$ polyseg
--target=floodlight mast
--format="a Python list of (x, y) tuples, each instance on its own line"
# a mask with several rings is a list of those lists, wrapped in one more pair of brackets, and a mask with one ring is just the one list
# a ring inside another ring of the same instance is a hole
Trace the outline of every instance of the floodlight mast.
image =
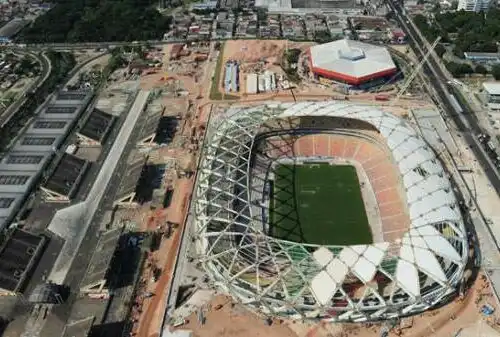
[(434, 42), (430, 47), (424, 56), (424, 57), (415, 68), (409, 77), (405, 82), (395, 98), (391, 103), (389, 106), (391, 106), (395, 105), (408, 88), (416, 76), (417, 76), (421, 69), (423, 65), (431, 54), (441, 39), (439, 35)]

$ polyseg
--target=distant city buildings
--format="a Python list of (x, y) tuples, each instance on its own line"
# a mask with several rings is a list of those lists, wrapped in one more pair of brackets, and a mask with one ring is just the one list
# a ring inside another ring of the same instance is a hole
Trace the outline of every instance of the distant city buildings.
[[(301, 0), (254, 0), (233, 0), (221, 1), (217, 10), (213, 8), (211, 1), (205, 1), (192, 7), (193, 12), (178, 12), (173, 15), (172, 29), (164, 35), (164, 40), (177, 41), (197, 41), (233, 39), (286, 39), (298, 41), (312, 41), (323, 43), (344, 38), (379, 43), (406, 43), (405, 34), (386, 19), (384, 15), (380, 15), (382, 1), (376, 0), (363, 4), (356, 0), (340, 1), (341, 7), (335, 7), (330, 0), (318, 0), (312, 3)], [(236, 3), (240, 6), (238, 11), (234, 11)]]

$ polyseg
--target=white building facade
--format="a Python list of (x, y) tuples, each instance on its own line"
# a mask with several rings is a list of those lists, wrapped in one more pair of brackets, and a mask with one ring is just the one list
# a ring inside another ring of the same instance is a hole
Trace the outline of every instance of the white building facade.
[(473, 11), (475, 12), (486, 11), (490, 8), (495, 1), (493, 0), (459, 0), (458, 6), (458, 10)]
[(500, 82), (486, 82), (482, 83), (485, 101), (488, 105), (489, 108), (493, 110), (500, 110)]

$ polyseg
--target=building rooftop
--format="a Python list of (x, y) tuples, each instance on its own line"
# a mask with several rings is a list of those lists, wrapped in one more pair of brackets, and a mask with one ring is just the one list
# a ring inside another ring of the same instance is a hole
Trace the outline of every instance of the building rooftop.
[[(57, 94), (47, 103), (38, 108), (37, 113), (24, 132), (20, 135), (11, 149), (3, 158), (0, 163), (0, 175), (4, 176), (0, 185), (0, 195), (7, 200), (14, 199), (8, 206), (0, 207), (0, 228), (13, 219), (22, 206), (23, 202), (31, 191), (38, 178), (63, 142), (79, 114), (85, 109), (92, 96), (92, 92), (61, 92)], [(72, 100), (64, 100), (68, 97)]]
[(94, 141), (101, 143), (103, 142), (111, 129), (114, 120), (113, 116), (102, 111), (98, 109), (94, 108), (93, 110), (78, 133), (79, 135)]
[(60, 197), (69, 200), (75, 192), (80, 182), (88, 167), (89, 163), (84, 160), (69, 154), (64, 153), (59, 162), (56, 168), (48, 180), (42, 188), (46, 192), (56, 198)]
[(87, 318), (69, 323), (64, 326), (64, 330), (61, 337), (87, 337), (90, 335), (92, 327), (94, 323), (95, 318), (96, 317), (92, 316)]
[(103, 233), (100, 238), (95, 249), (84, 277), (80, 285), (82, 291), (102, 291), (107, 279), (107, 274), (120, 239), (122, 232), (122, 228), (116, 228)]
[(31, 20), (26, 20), (18, 18), (15, 18), (10, 21), (4, 25), (0, 28), (0, 37), (5, 38), (11, 38), (15, 36), (18, 33), (26, 26), (31, 23)]
[(127, 160), (127, 167), (124, 173), (118, 190), (115, 196), (116, 203), (132, 202), (135, 196), (137, 187), (147, 161), (147, 159), (144, 155), (134, 149)]
[(464, 52), (464, 56), (467, 58), (485, 58), (496, 59), (500, 59), (500, 53), (481, 52)]
[(335, 75), (340, 76), (344, 75), (350, 78), (359, 79), (376, 74), (396, 70), (396, 66), (390, 54), (386, 48), (352, 40), (343, 39), (328, 43), (311, 47), (310, 50), (311, 63), (314, 71), (321, 71)]
[(81, 101), (85, 99), (89, 94), (89, 92), (87, 91), (62, 91), (57, 94), (56, 99), (58, 101)]
[(141, 118), (137, 123), (137, 127), (140, 131), (138, 137), (141, 141), (148, 138), (154, 138), (158, 130), (159, 124), (162, 117), (164, 111), (164, 107), (160, 105), (151, 104), (147, 109), (144, 114)]
[(357, 30), (385, 30), (390, 28), (390, 24), (386, 19), (382, 17), (364, 16), (356, 16), (348, 18), (351, 22), (354, 29)]
[(500, 95), (500, 82), (484, 82), (482, 85), (484, 90), (489, 94), (492, 95)]
[(21, 291), (26, 277), (42, 250), (45, 240), (43, 237), (37, 236), (19, 229), (15, 229), (5, 240), (0, 249), (0, 288), (5, 292), (16, 293)]

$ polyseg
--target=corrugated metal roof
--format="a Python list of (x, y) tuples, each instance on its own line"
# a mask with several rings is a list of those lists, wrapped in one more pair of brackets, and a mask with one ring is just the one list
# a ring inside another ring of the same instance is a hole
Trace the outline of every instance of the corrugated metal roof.
[(258, 78), (257, 74), (253, 73), (251, 73), (247, 75), (246, 86), (246, 90), (248, 94), (256, 94), (257, 92)]

